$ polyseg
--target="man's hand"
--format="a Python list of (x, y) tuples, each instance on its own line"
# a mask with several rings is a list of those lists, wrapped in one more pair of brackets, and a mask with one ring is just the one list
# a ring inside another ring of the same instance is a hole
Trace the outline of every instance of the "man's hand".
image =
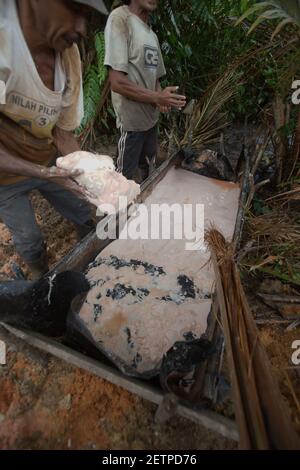
[(74, 179), (82, 174), (84, 172), (81, 170), (75, 170), (71, 171), (58, 168), (54, 166), (49, 168), (45, 167), (41, 169), (41, 178), (55, 183), (72, 192), (81, 198), (88, 200), (89, 198), (94, 199), (96, 196), (78, 184)]
[(171, 107), (163, 106), (159, 106), (159, 111), (162, 113), (167, 113), (171, 111)]
[(181, 95), (176, 94), (179, 87), (168, 87), (161, 91), (159, 80), (157, 80), (155, 91), (140, 86), (129, 80), (125, 73), (110, 69), (109, 74), (109, 78), (112, 91), (121, 95), (131, 100), (142, 103), (148, 103), (159, 108), (165, 109), (169, 108), (182, 109), (186, 104), (186, 97)]
[(157, 93), (157, 103), (158, 107), (167, 108), (173, 108), (181, 110), (186, 104), (186, 98), (185, 96), (176, 94), (177, 90), (178, 92), (178, 87), (168, 87), (163, 90), (158, 92)]

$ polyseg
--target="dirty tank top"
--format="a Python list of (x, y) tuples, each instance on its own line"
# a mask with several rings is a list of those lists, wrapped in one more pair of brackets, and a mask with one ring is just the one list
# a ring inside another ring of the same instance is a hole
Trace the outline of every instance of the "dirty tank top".
[[(7, 152), (29, 161), (43, 165), (48, 165), (55, 154), (53, 143), (53, 130), (55, 126), (67, 131), (72, 131), (80, 124), (83, 114), (83, 101), (80, 54), (76, 45), (57, 55), (55, 69), (55, 89), (51, 90), (46, 87), (39, 75), (23, 34), (20, 24), (15, 0), (0, 0), (0, 142)], [(10, 175), (0, 172), (0, 184), (10, 184), (26, 178), (21, 176)]]

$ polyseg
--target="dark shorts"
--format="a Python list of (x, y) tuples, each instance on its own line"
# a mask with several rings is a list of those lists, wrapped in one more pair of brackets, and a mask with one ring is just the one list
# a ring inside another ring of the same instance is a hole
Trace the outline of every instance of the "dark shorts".
[(121, 134), (118, 146), (118, 171), (122, 173), (127, 179), (132, 179), (134, 178), (139, 167), (144, 171), (150, 169), (147, 160), (154, 163), (157, 153), (158, 146), (157, 125), (149, 130), (144, 132), (124, 131), (121, 127)]
[(53, 183), (37, 179), (28, 179), (14, 184), (3, 186), (0, 185), (0, 217), (12, 234), (14, 243), (17, 251), (26, 262), (34, 262), (39, 259), (44, 249), (44, 241), (38, 225), (35, 216), (29, 197), (30, 192), (37, 189), (59, 213), (65, 218), (76, 224), (81, 225), (85, 224), (91, 217), (91, 213), (89, 204), (72, 193)]

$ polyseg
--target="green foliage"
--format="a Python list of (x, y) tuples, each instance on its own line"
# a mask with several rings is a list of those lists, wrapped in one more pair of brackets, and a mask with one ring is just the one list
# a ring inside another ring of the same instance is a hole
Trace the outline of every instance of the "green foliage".
[[(167, 0), (159, 2), (159, 6), (152, 19), (152, 27), (158, 35), (162, 49), (167, 71), (167, 76), (161, 86), (178, 85), (182, 93), (186, 94), (188, 100), (192, 99), (201, 100), (203, 96), (237, 58), (247, 55), (251, 50), (258, 49), (266, 42), (265, 31), (258, 27), (252, 35), (246, 34), (249, 27), (242, 22), (238, 28), (234, 26), (237, 20), (256, 4), (254, 0), (179, 0)], [(246, 83), (242, 84), (237, 81), (234, 96), (224, 105), (229, 114), (231, 119), (238, 119), (247, 116), (254, 117), (269, 102), (279, 82), (279, 75), (283, 73), (283, 69), (278, 71), (277, 60), (273, 58), (272, 51), (264, 51), (252, 60), (250, 72), (249, 65), (243, 64), (239, 72), (247, 78)], [(104, 56), (104, 42), (103, 33), (97, 33), (94, 38), (95, 58), (87, 68), (84, 81), (85, 115), (80, 131), (88, 127), (97, 117), (97, 105), (101, 98), (101, 88), (107, 72), (103, 66)], [(169, 127), (174, 120), (169, 116), (161, 118), (163, 127)], [(174, 117), (180, 128), (185, 127), (184, 119), (178, 114)], [(105, 119), (103, 124), (108, 127)]]
[[(292, 267), (295, 262), (294, 258), (289, 261), (293, 264), (288, 264), (288, 266), (283, 269), (283, 263), (280, 264), (280, 262), (276, 264), (273, 268), (267, 267), (263, 268), (259, 268), (259, 271), (270, 276), (274, 277), (286, 282), (294, 284), (300, 286), (300, 269), (299, 265), (291, 270), (291, 265)], [(299, 264), (299, 259), (298, 262)]]
[(244, 1), (242, 6), (231, 0), (196, 0), (188, 2), (184, 0), (167, 0), (160, 3), (158, 12), (153, 16), (153, 27), (159, 36), (168, 74), (166, 84), (179, 85), (189, 98), (196, 98), (203, 91), (225, 70), (234, 57), (245, 52), (251, 47), (252, 39), (247, 38), (242, 28), (233, 28), (234, 22), (232, 17), (237, 17), (252, 2)]
[[(231, 0), (196, 0), (188, 2), (184, 0), (167, 0), (159, 3), (159, 10), (153, 17), (153, 27), (160, 40), (167, 70), (167, 76), (162, 85), (178, 85), (188, 99), (201, 99), (214, 82), (231, 67), (234, 62), (248, 55), (250, 51), (258, 50), (266, 43), (265, 32), (258, 29), (252, 36), (247, 36), (247, 25), (243, 24), (238, 27), (234, 27), (236, 20), (256, 2), (252, 0), (242, 0), (238, 2)], [(225, 106), (229, 112), (231, 119), (244, 119), (244, 116), (255, 117), (271, 98), (273, 90), (264, 75), (267, 67), (271, 70), (272, 54), (268, 51), (261, 51), (256, 57), (252, 57), (251, 62), (241, 64), (239, 72), (247, 78), (242, 86), (237, 79), (235, 94)], [(163, 124), (168, 125), (165, 118)]]
[(103, 87), (107, 77), (107, 71), (104, 65), (105, 49), (104, 32), (97, 32), (94, 37), (95, 59), (87, 68), (85, 72), (83, 89), (84, 91), (84, 117), (77, 132), (80, 135), (97, 118), (99, 106), (101, 99)]
[(272, 213), (272, 209), (266, 204), (266, 202), (255, 194), (253, 200), (252, 206), (254, 214), (257, 216), (262, 215), (266, 215)]
[(99, 85), (102, 86), (106, 79), (107, 75), (107, 70), (105, 66), (104, 67), (105, 53), (105, 44), (104, 33), (102, 32), (98, 32), (95, 36), (95, 48), (97, 56), (97, 67), (98, 73)]
[[(289, 31), (295, 32), (297, 18), (293, 4), (299, 5), (300, 0), (258, 2), (254, 0), (161, 0), (152, 20), (152, 27), (157, 34), (161, 45), (167, 71), (167, 75), (161, 86), (178, 85), (187, 98), (202, 101), (213, 85), (230, 69), (231, 65), (246, 56), (252, 51), (257, 51), (248, 62), (241, 60), (239, 75), (235, 84), (235, 91), (223, 105), (222, 109), (215, 108), (217, 113), (229, 112), (230, 119), (256, 118), (269, 102), (271, 103), (275, 94), (280, 94), (284, 99), (290, 91), (292, 79), (299, 71), (300, 56), (299, 41), (289, 43)], [(99, 111), (96, 105), (100, 103), (102, 87), (107, 73), (103, 66), (104, 56), (104, 42), (103, 33), (97, 33), (90, 48), (94, 50), (94, 59), (86, 68), (84, 81), (85, 115), (80, 131), (88, 127), (97, 121), (106, 128), (110, 127), (108, 121), (113, 112), (111, 107), (105, 109), (105, 115), (97, 116)], [(182, 133), (181, 139), (188, 125), (180, 113), (173, 113), (172, 119), (169, 115), (161, 117), (162, 127), (168, 128), (176, 122)], [(277, 8), (277, 20), (260, 22), (252, 29), (252, 34), (247, 34), (251, 28), (248, 18), (253, 22), (256, 14), (276, 8), (275, 3)], [(276, 32), (276, 42), (270, 43), (270, 39), (273, 29), (285, 18), (287, 27)], [(294, 18), (293, 25), (289, 19)], [(235, 26), (238, 20), (240, 25)]]
[(256, 29), (259, 25), (267, 20), (277, 20), (277, 25), (272, 34), (272, 39), (283, 30), (282, 29), (288, 25), (294, 25), (300, 30), (300, 0), (272, 0), (268, 1), (258, 2), (246, 11), (240, 18), (237, 23), (238, 24), (251, 15), (258, 12), (260, 14), (253, 23), (247, 34), (249, 34)]
[(299, 51), (300, 33), (300, 0), (272, 0), (268, 1), (257, 2), (248, 9), (238, 20), (236, 24), (240, 25), (245, 19), (249, 17), (253, 20), (252, 24), (248, 30), (247, 34), (253, 33), (259, 27), (265, 27), (270, 33), (272, 41), (280, 35), (280, 43), (274, 55), (270, 54), (268, 58), (270, 62), (266, 66), (264, 73), (266, 80), (266, 84), (283, 96), (290, 89), (292, 80), (300, 71), (300, 55)]

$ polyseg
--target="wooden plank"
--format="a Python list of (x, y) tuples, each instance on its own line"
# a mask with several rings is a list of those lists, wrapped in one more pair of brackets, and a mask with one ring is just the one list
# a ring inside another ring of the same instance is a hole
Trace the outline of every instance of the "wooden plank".
[[(127, 377), (117, 370), (111, 367), (105, 365), (72, 349), (65, 346), (52, 339), (46, 338), (39, 334), (17, 329), (6, 324), (0, 323), (6, 330), (18, 338), (30, 345), (54, 356), (74, 366), (82, 369), (114, 384), (155, 404), (160, 405), (163, 400), (164, 396), (163, 392), (149, 383)], [(201, 410), (194, 407), (190, 407), (184, 404), (179, 404), (177, 410), (177, 414), (198, 424), (231, 440), (238, 441), (238, 434), (236, 426), (234, 422), (214, 412), (207, 410)]]

